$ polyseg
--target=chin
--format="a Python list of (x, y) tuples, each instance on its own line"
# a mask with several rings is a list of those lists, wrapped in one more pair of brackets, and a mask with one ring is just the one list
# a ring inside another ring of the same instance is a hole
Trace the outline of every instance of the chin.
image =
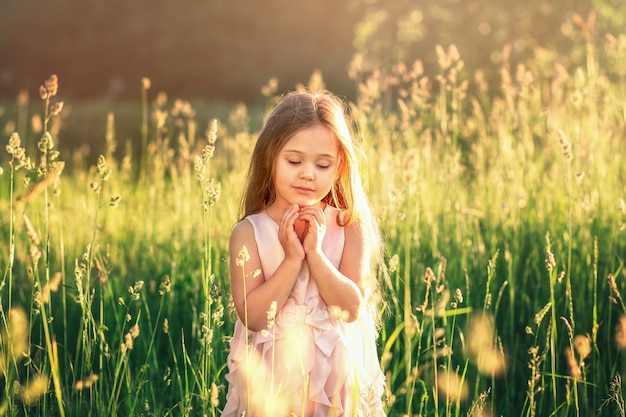
[(300, 201), (296, 202), (300, 208), (308, 206), (313, 206), (321, 204), (319, 200), (314, 200), (312, 201), (303, 201), (305, 202)]

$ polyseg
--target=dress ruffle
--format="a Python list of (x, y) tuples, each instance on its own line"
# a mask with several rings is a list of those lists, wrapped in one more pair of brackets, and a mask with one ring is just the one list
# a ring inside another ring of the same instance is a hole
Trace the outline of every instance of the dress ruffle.
[[(263, 332), (248, 332), (242, 322), (237, 321), (228, 361), (230, 371), (226, 376), (230, 388), (223, 416), (238, 416), (249, 407), (251, 416), (264, 417), (288, 416), (290, 412), (313, 417), (352, 416), (353, 406), (357, 406), (356, 416), (384, 416), (381, 399), (384, 392), (385, 381), (379, 366), (375, 343), (367, 344), (365, 340), (375, 340), (375, 330), (373, 320), (364, 312), (356, 322), (348, 323), (331, 318), (327, 309), (312, 305), (300, 306), (294, 304), (285, 307), (277, 317), (274, 328)], [(352, 400), (354, 392), (360, 392), (355, 405)], [(248, 398), (244, 393), (247, 388), (251, 394)], [(308, 387), (307, 400), (303, 387)], [(364, 336), (371, 333), (371, 338)]]

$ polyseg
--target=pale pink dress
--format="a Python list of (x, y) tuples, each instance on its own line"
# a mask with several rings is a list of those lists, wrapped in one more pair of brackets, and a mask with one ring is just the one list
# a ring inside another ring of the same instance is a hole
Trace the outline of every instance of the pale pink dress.
[[(366, 311), (361, 312), (357, 321), (348, 324), (329, 311), (305, 265), (298, 277), (289, 299), (276, 315), (274, 327), (258, 332), (247, 331), (241, 320), (237, 320), (227, 361), (229, 372), (226, 377), (229, 384), (226, 403), (222, 416), (282, 417), (294, 412), (297, 416), (316, 417), (343, 416), (384, 416), (381, 398), (384, 391), (385, 381), (379, 363), (375, 342), (377, 333), (372, 316)], [(272, 276), (284, 257), (284, 252), (278, 238), (278, 226), (265, 211), (248, 217), (253, 227), (265, 279)], [(345, 239), (344, 228), (337, 224), (337, 209), (327, 206), (325, 213), (327, 228), (322, 249), (334, 266), (338, 267), (342, 257)]]

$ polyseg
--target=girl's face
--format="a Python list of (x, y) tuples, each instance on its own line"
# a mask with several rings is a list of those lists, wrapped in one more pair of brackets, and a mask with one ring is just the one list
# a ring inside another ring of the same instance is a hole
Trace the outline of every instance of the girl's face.
[(299, 206), (316, 205), (330, 192), (337, 178), (340, 160), (337, 145), (328, 128), (320, 124), (299, 131), (291, 138), (287, 142), (279, 152), (275, 160), (274, 173), (274, 185), (277, 199), (274, 203), (285, 209), (292, 204), (298, 204)]

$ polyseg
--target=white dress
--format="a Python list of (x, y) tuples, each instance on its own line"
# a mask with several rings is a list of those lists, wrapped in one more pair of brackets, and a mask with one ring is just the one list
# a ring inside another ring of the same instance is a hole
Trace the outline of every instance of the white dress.
[[(379, 363), (375, 342), (377, 334), (374, 322), (370, 314), (363, 309), (355, 322), (347, 323), (329, 310), (305, 264), (286, 303), (276, 315), (274, 326), (263, 331), (255, 332), (248, 331), (239, 319), (236, 323), (227, 361), (229, 370), (226, 379), (229, 383), (226, 404), (221, 416), (228, 417), (250, 416), (261, 417), (304, 416), (308, 417), (351, 416), (384, 416), (381, 398), (384, 392), (385, 381)], [(247, 217), (253, 227), (264, 276), (271, 277), (284, 258), (284, 251), (279, 241), (277, 224), (265, 211)], [(325, 213), (327, 228), (321, 248), (334, 266), (338, 268), (342, 257), (345, 239), (344, 228), (337, 224), (338, 209), (327, 206)]]

